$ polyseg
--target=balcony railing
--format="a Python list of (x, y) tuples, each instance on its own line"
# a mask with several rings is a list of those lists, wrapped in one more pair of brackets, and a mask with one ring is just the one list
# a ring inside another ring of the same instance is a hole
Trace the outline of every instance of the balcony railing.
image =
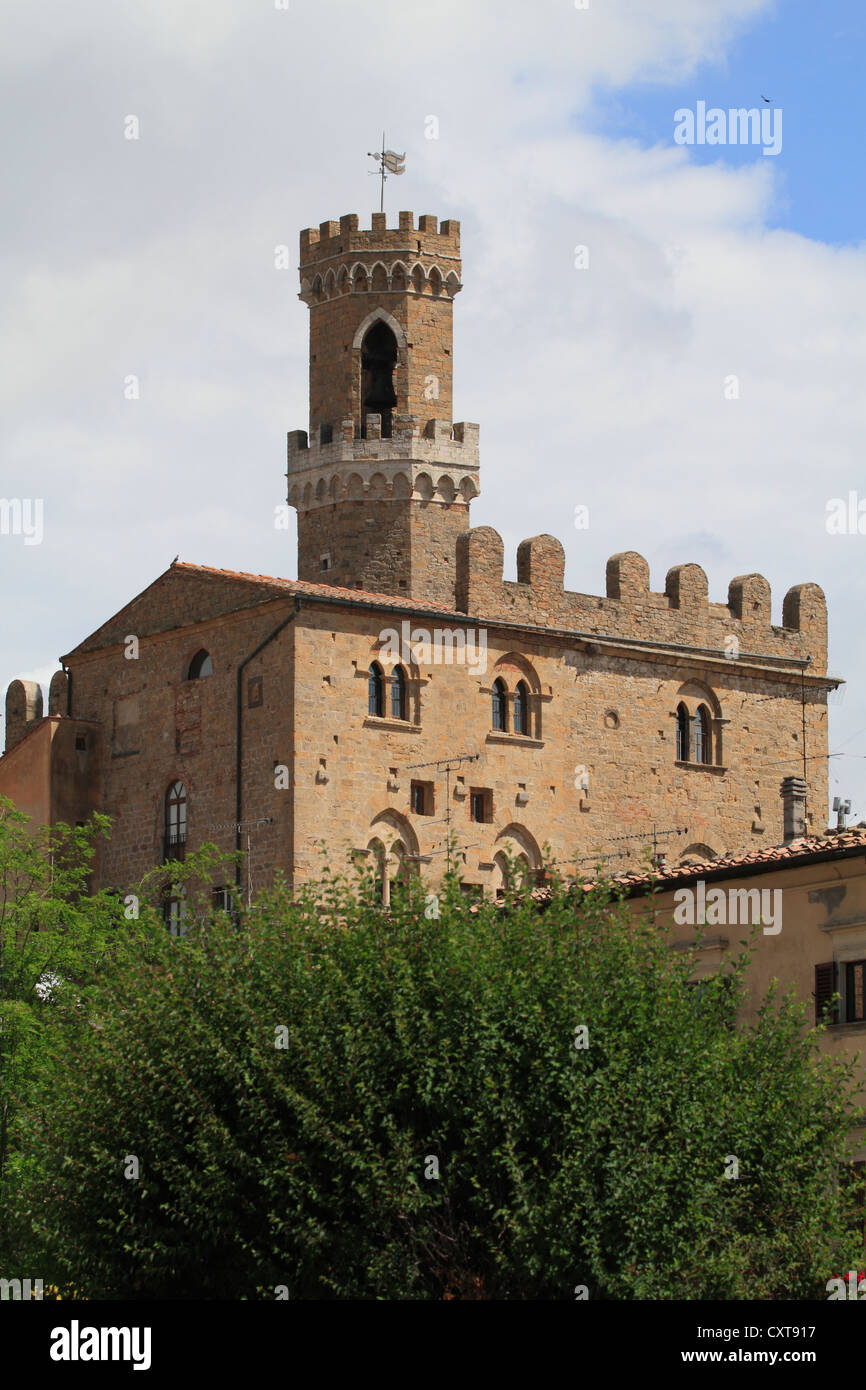
[(165, 833), (163, 845), (163, 862), (175, 860), (183, 860), (185, 856), (186, 830), (172, 829)]

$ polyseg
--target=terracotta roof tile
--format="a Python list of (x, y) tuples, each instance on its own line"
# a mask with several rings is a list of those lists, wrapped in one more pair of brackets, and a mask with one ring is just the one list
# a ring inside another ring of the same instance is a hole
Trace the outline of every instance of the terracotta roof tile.
[[(645, 871), (625, 872), (611, 876), (612, 882), (633, 890), (648, 888), (653, 884), (662, 889), (676, 884), (698, 879), (708, 873), (762, 865), (773, 866), (792, 861), (807, 860), (815, 855), (866, 851), (866, 825), (859, 825), (843, 831), (829, 830), (823, 835), (803, 837), (788, 843), (690, 863), (686, 865), (674, 865), (650, 872)], [(587, 891), (596, 886), (597, 880), (586, 880), (580, 886)]]
[(466, 614), (459, 614), (451, 607), (428, 599), (414, 600), (408, 596), (398, 596), (357, 589), (352, 589), (329, 584), (322, 584), (217, 568), (185, 562), (176, 562), (171, 568), (223, 578), (244, 581), (270, 588), (278, 587), (292, 593), (331, 600), (335, 602), (342, 600), (358, 600), (384, 607), (427, 610), (449, 615), (465, 618)]

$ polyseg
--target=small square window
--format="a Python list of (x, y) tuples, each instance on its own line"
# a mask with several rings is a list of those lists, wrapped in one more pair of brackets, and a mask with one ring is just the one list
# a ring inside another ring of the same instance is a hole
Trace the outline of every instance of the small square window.
[(410, 804), (412, 813), (416, 815), (428, 816), (434, 814), (434, 792), (433, 783), (412, 780), (410, 791)]
[(75, 747), (76, 751), (87, 751), (87, 735), (79, 733), (75, 737)]
[(326, 572), (332, 568), (330, 554), (324, 554), (320, 556), (320, 567), (322, 572)]
[(331, 444), (333, 441), (333, 423), (324, 423), (320, 425), (320, 444), (323, 445)]
[(492, 822), (492, 792), (488, 789), (471, 788), (469, 800), (470, 804), (470, 819), (475, 822), (486, 823)]

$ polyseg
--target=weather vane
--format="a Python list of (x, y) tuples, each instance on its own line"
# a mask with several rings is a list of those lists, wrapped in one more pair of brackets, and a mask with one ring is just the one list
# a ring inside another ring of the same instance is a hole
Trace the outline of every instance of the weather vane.
[(380, 212), (384, 212), (384, 183), (389, 173), (395, 175), (402, 175), (405, 171), (405, 153), (399, 154), (391, 150), (385, 150), (385, 132), (383, 131), (381, 152), (368, 152), (368, 156), (377, 161), (379, 165), (379, 170), (368, 172), (380, 174), (381, 179)]

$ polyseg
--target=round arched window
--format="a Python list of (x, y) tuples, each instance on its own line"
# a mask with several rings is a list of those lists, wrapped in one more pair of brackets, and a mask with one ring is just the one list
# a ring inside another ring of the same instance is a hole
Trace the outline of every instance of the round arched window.
[(405, 673), (402, 667), (398, 666), (393, 671), (390, 684), (391, 692), (391, 718), (405, 720), (407, 716), (406, 683)]
[(525, 681), (520, 681), (516, 687), (513, 708), (513, 730), (515, 734), (529, 734), (529, 692)]
[(492, 690), (492, 729), (499, 731), (507, 731), (507, 690), (503, 679), (497, 678), (494, 682)]
[(211, 655), (204, 649), (200, 649), (191, 660), (188, 670), (187, 679), (192, 680), (212, 675), (213, 673), (213, 665)]
[(382, 717), (384, 713), (384, 682), (382, 670), (378, 663), (374, 662), (369, 666), (368, 681), (368, 714), (377, 717)]

